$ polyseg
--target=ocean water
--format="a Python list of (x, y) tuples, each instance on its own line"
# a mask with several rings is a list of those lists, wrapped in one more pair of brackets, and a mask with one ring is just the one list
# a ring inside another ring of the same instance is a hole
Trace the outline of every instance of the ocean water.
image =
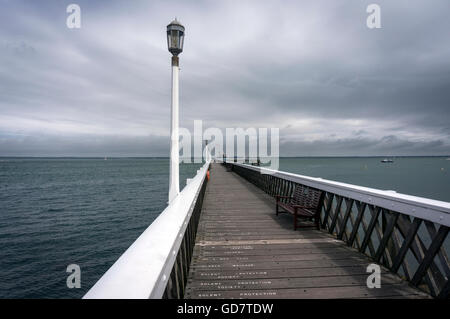
[[(81, 159), (0, 159), (0, 298), (81, 298), (86, 292), (152, 222), (167, 205), (169, 159), (145, 158)], [(81, 268), (81, 289), (69, 289), (66, 285), (66, 267), (70, 264), (78, 264)], [(201, 164), (182, 164), (180, 168), (180, 183), (183, 188), (187, 178), (194, 176)]]
[[(165, 158), (133, 158), (89, 159), (0, 158), (0, 298), (81, 298), (89, 289), (161, 212), (165, 208), (167, 199), (169, 161)], [(396, 158), (393, 164), (381, 164), (379, 158), (280, 158), (280, 170), (312, 176), (443, 200), (450, 201), (450, 161), (445, 158)], [(70, 264), (78, 264), (81, 268), (81, 289), (69, 289), (66, 285), (66, 267)], [(180, 170), (180, 179), (182, 188), (186, 179), (193, 176), (201, 164), (182, 164)]]
[(401, 193), (435, 199), (450, 202), (450, 161), (445, 157), (399, 157), (395, 158), (393, 163), (380, 163), (383, 158), (375, 157), (344, 158), (340, 157), (338, 158), (280, 158), (280, 170), (315, 177), (319, 177), (331, 180), (375, 188), (383, 190), (394, 190)]

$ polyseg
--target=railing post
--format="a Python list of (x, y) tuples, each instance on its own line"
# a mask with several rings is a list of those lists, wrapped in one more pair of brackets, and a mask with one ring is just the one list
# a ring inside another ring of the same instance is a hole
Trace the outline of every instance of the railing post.
[[(383, 210), (382, 213), (382, 229), (383, 237), (386, 232), (388, 225), (388, 220), (392, 217), (392, 213), (388, 210)], [(396, 251), (392, 238), (392, 233), (390, 233), (387, 242), (385, 249), (387, 250), (387, 256), (394, 256), (396, 255)], [(384, 259), (383, 263), (388, 267), (392, 265), (393, 264), (389, 265), (389, 261)], [(395, 231), (395, 225), (391, 226), (393, 227), (392, 232)]]

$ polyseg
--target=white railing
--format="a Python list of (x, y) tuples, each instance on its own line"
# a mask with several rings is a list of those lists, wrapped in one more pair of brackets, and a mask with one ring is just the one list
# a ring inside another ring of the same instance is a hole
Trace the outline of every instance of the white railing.
[[(186, 240), (185, 234), (195, 208), (205, 180), (210, 161), (207, 161), (194, 178), (188, 180), (187, 185), (171, 203), (123, 254), (87, 293), (83, 298), (88, 299), (104, 299), (108, 298), (119, 299), (133, 298), (135, 299), (162, 298), (165, 292), (173, 270), (177, 258), (184, 259), (189, 252), (183, 251), (183, 258), (179, 257), (180, 245), (184, 250), (187, 244), (182, 241)], [(177, 269), (175, 277), (183, 276), (180, 272), (186, 271)], [(184, 265), (188, 270), (188, 265)]]
[(328, 192), (344, 197), (364, 202), (373, 205), (396, 211), (404, 214), (419, 218), (450, 227), (450, 202), (447, 202), (409, 195), (398, 193), (392, 190), (382, 190), (339, 182), (280, 171), (238, 163), (230, 163), (230, 164), (259, 172), (262, 174), (268, 174), (272, 176), (322, 190)]
[[(272, 196), (280, 195), (290, 199), (299, 186), (305, 194), (311, 189), (320, 190), (322, 194), (315, 221), (319, 227), (378, 263), (382, 264), (391, 271), (407, 279), (410, 283), (435, 297), (444, 299), (450, 297), (450, 263), (447, 252), (450, 247), (449, 229), (450, 223), (450, 203), (431, 199), (397, 193), (390, 190), (381, 190), (279, 171), (237, 163), (227, 164), (235, 172)], [(286, 198), (281, 200), (289, 203)]]

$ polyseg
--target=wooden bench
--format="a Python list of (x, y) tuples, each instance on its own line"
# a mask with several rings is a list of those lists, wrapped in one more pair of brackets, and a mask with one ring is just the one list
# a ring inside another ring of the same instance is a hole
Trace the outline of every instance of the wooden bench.
[[(314, 224), (317, 229), (319, 229), (319, 222), (320, 204), (322, 199), (323, 193), (322, 191), (306, 187), (302, 185), (296, 185), (293, 196), (289, 196), (275, 195), (276, 199), (276, 216), (280, 213), (291, 213), (294, 217), (294, 230), (298, 229), (298, 219), (301, 218), (310, 220), (314, 219)], [(279, 211), (280, 206), (285, 211)], [(281, 199), (286, 199), (286, 201), (281, 201)]]

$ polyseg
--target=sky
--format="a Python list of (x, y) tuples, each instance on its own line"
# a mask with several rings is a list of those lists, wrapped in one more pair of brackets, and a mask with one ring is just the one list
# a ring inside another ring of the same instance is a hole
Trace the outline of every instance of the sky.
[[(165, 36), (166, 25), (176, 17), (186, 28), (184, 51), (180, 56), (180, 126), (192, 129), (194, 120), (203, 120), (203, 128), (270, 127), (280, 128), (280, 156), (339, 156), (450, 155), (450, 4), (449, 0), (328, 0), (280, 1), (270, 0), (160, 1), (0, 0), (0, 156), (168, 156), (169, 150), (171, 79), (170, 59)], [(73, 2), (81, 7), (81, 29), (68, 29), (66, 7)], [(368, 29), (366, 7), (373, 2), (381, 7), (381, 29)]]

